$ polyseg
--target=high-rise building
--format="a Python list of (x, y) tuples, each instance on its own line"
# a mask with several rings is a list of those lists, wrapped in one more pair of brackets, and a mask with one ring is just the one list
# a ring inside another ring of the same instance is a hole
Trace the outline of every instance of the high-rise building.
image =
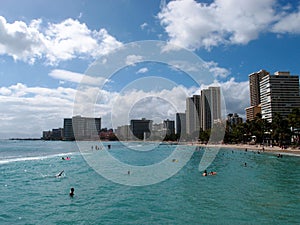
[(191, 135), (200, 131), (200, 95), (193, 95), (193, 97), (187, 98), (186, 101), (186, 133)]
[(151, 134), (152, 125), (153, 121), (151, 120), (147, 120), (144, 118), (143, 118), (140, 120), (135, 119), (131, 120), (130, 124), (130, 128), (132, 132), (135, 137), (142, 140), (145, 138), (149, 138)]
[(181, 134), (185, 135), (186, 133), (186, 114), (184, 113), (176, 113), (176, 134), (180, 136), (181, 136)]
[(96, 139), (99, 137), (99, 133), (101, 129), (101, 118), (93, 118), (77, 116), (75, 116), (71, 118), (65, 118), (64, 121), (64, 140), (87, 140)]
[(201, 90), (201, 101), (200, 126), (204, 131), (212, 128), (214, 123), (221, 120), (221, 104), (220, 87), (208, 87), (210, 88)]
[(164, 127), (166, 130), (166, 135), (174, 135), (175, 133), (175, 121), (167, 119), (168, 120), (164, 120), (163, 125), (164, 123)]
[(64, 118), (63, 133), (63, 140), (72, 141), (70, 140), (75, 140), (73, 129), (72, 122), (72, 118)]
[(273, 118), (275, 113), (279, 113), (283, 118), (287, 116), (291, 113), (293, 108), (300, 108), (299, 82), (299, 76), (295, 75), (292, 75), (288, 72), (277, 72), (272, 75), (267, 75), (263, 77), (260, 83), (261, 102), (261, 106), (262, 118), (267, 120), (271, 122)]
[(260, 71), (252, 73), (249, 76), (249, 81), (250, 101), (250, 107), (249, 107), (245, 109), (246, 113), (246, 119), (252, 121), (250, 120), (254, 120), (254, 119), (258, 113), (261, 113), (261, 109), (260, 105), (261, 101), (260, 84), (263, 77), (270, 74), (268, 71), (264, 70), (260, 70)]
[(257, 106), (261, 103), (260, 96), (260, 83), (263, 77), (270, 74), (270, 73), (265, 70), (260, 70), (260, 71), (252, 73), (249, 76), (249, 81), (250, 99), (250, 105), (253, 106)]

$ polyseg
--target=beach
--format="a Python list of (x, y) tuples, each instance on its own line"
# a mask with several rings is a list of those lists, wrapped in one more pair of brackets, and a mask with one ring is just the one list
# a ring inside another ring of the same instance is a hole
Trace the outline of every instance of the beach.
[(232, 149), (241, 150), (254, 151), (265, 152), (278, 155), (278, 154), (287, 155), (293, 155), (300, 156), (300, 149), (298, 148), (292, 149), (294, 148), (289, 147), (285, 149), (283, 149), (278, 146), (265, 146), (257, 144), (256, 145), (242, 144), (206, 144), (192, 143), (192, 145), (195, 145), (203, 147), (211, 147), (224, 148), (228, 148)]

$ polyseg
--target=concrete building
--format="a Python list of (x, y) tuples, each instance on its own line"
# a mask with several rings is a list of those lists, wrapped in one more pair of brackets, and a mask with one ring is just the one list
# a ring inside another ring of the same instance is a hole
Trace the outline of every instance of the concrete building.
[(168, 120), (164, 120), (163, 124), (164, 126), (165, 131), (166, 129), (166, 135), (175, 135), (175, 121), (167, 119)]
[(292, 111), (292, 109), (296, 108), (300, 108), (299, 82), (299, 76), (295, 75), (292, 75), (288, 72), (277, 72), (272, 75), (267, 75), (263, 77), (260, 84), (261, 102), (261, 106), (262, 118), (267, 119), (270, 123), (273, 118), (275, 113), (279, 113), (283, 118), (287, 117)]
[(115, 133), (118, 139), (121, 141), (131, 140), (132, 136), (132, 131), (131, 133), (130, 126), (128, 125), (124, 125), (122, 126), (118, 126), (116, 130), (115, 129)]
[(201, 104), (200, 117), (200, 126), (204, 131), (212, 128), (214, 123), (221, 120), (221, 104), (220, 87), (208, 87), (210, 88), (201, 90), (201, 97), (200, 102), (201, 100), (200, 106)]
[(260, 104), (256, 106), (251, 106), (245, 109), (246, 113), (246, 119), (251, 121), (255, 119), (258, 113), (261, 114), (261, 104)]
[(65, 118), (64, 121), (64, 140), (94, 140), (99, 138), (99, 134), (101, 129), (101, 118), (93, 118), (87, 117), (75, 116), (71, 118)]
[(181, 134), (185, 135), (186, 133), (186, 114), (184, 113), (176, 113), (176, 134), (180, 136), (181, 136)]
[(140, 120), (134, 119), (130, 121), (130, 128), (134, 136), (135, 137), (141, 140), (142, 140), (145, 138), (149, 138), (151, 134), (151, 130), (153, 121), (151, 120), (147, 120), (144, 118), (143, 118)]
[(264, 70), (260, 70), (260, 71), (252, 73), (249, 76), (249, 82), (250, 100), (250, 106), (257, 106), (261, 103), (260, 96), (260, 83), (263, 77), (270, 74), (268, 71)]
[(196, 132), (198, 132), (199, 134), (200, 128), (200, 95), (193, 95), (193, 97), (187, 98), (186, 101), (186, 133), (190, 135)]
[(255, 118), (257, 113), (261, 113), (261, 109), (260, 105), (261, 101), (260, 84), (263, 77), (270, 74), (268, 71), (264, 70), (260, 70), (260, 71), (249, 74), (249, 81), (250, 101), (250, 107), (249, 107), (245, 109), (246, 113), (246, 119), (251, 121), (252, 120)]
[(63, 131), (64, 129), (63, 136), (63, 140), (70, 141), (75, 140), (75, 138), (73, 130), (72, 122), (72, 118), (64, 118)]

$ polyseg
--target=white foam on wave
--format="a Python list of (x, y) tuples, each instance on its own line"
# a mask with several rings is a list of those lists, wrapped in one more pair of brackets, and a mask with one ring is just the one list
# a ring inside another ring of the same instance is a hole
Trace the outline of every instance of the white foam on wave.
[(82, 153), (78, 152), (68, 152), (66, 153), (60, 153), (51, 155), (35, 156), (25, 156), (13, 158), (10, 158), (0, 159), (0, 165), (2, 164), (13, 163), (13, 162), (28, 161), (41, 160), (48, 159), (52, 158), (65, 156), (68, 155), (79, 155)]

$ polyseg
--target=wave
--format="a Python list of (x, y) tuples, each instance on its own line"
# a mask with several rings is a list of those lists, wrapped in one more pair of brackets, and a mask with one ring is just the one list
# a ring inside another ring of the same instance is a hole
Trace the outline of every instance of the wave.
[(68, 155), (81, 155), (81, 153), (79, 152), (67, 152), (65, 153), (61, 153), (49, 155), (35, 156), (23, 156), (19, 157), (11, 158), (0, 159), (0, 165), (2, 164), (13, 163), (13, 162), (28, 161), (41, 160), (53, 158), (58, 157), (62, 157)]

